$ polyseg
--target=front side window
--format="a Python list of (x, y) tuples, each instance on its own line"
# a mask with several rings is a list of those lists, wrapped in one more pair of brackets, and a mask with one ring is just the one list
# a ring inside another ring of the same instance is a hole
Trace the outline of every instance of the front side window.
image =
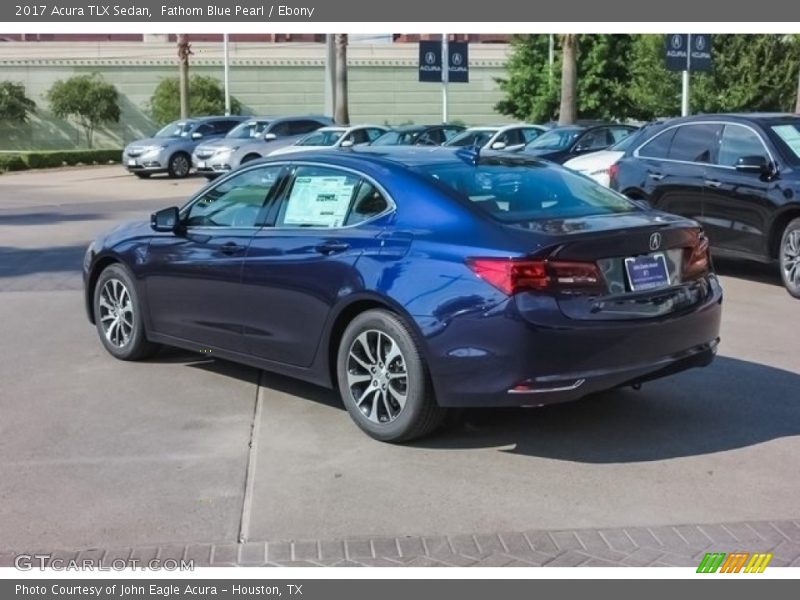
[(717, 146), (722, 125), (701, 123), (679, 126), (673, 138), (668, 157), (669, 159), (687, 162), (710, 163), (716, 159), (714, 150)]
[(601, 150), (608, 147), (610, 145), (609, 130), (605, 128), (600, 128), (588, 132), (581, 137), (578, 143), (578, 148), (582, 151), (590, 151)]
[(470, 131), (465, 131), (451, 139), (448, 143), (449, 146), (466, 147), (481, 147), (485, 145), (496, 131), (492, 130), (472, 130)]
[(748, 156), (759, 156), (768, 162), (769, 158), (763, 143), (758, 135), (749, 128), (733, 124), (728, 124), (724, 126), (720, 140), (718, 164), (722, 166), (734, 167), (740, 158)]
[(475, 166), (468, 164), (439, 164), (418, 168), (437, 182), (453, 190), (464, 200), (502, 222), (515, 223), (637, 211), (636, 206), (623, 196), (571, 171), (554, 168), (535, 162), (511, 163), (499, 160), (482, 162)]
[(236, 139), (248, 139), (257, 137), (259, 134), (263, 134), (270, 122), (266, 121), (247, 121), (239, 124), (230, 131), (226, 136), (227, 138)]
[(310, 120), (300, 120), (296, 121), (292, 121), (289, 128), (291, 135), (300, 135), (312, 132), (320, 128), (322, 124), (316, 121)]
[(534, 128), (523, 128), (522, 133), (523, 137), (526, 144), (531, 142), (540, 136), (542, 132), (538, 129)]
[(261, 210), (270, 192), (278, 181), (282, 168), (278, 166), (265, 166), (245, 171), (226, 180), (206, 191), (189, 207), (184, 219), (184, 224), (188, 227), (252, 227), (256, 225)]

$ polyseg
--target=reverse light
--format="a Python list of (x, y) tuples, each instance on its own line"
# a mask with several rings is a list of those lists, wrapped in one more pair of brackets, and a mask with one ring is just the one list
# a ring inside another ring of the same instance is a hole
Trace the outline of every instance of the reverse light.
[(600, 293), (606, 289), (605, 282), (596, 264), (591, 262), (562, 261), (542, 259), (492, 258), (467, 258), (466, 263), (474, 273), (507, 295), (511, 295), (524, 291), (548, 291)]
[(695, 280), (705, 276), (711, 271), (711, 263), (708, 238), (700, 231), (696, 231), (694, 235), (690, 246), (684, 249), (683, 280)]

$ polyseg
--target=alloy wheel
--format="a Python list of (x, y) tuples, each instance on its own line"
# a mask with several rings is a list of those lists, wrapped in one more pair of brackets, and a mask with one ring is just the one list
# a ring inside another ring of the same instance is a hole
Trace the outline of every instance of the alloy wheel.
[(782, 266), (786, 280), (790, 285), (800, 287), (800, 229), (796, 229), (788, 233), (784, 242), (782, 253)]
[(103, 332), (108, 342), (116, 347), (121, 348), (127, 345), (132, 335), (134, 324), (134, 311), (130, 293), (124, 283), (120, 279), (112, 278), (105, 282), (101, 291), (99, 301), (99, 317)]
[(402, 412), (406, 404), (408, 389), (408, 373), (405, 359), (397, 342), (385, 332), (373, 329), (365, 331), (356, 337), (350, 347), (347, 359), (347, 383), (350, 395), (357, 408), (371, 421), (378, 424), (385, 424), (394, 421)]
[(186, 156), (182, 154), (177, 154), (172, 160), (173, 171), (177, 177), (185, 177), (188, 173), (190, 167), (189, 162)]

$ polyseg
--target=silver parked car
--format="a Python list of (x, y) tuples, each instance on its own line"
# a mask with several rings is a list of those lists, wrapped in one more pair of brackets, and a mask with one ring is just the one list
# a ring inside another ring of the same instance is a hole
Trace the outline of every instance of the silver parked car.
[(266, 156), (273, 151), (292, 144), (303, 136), (333, 122), (329, 117), (312, 115), (314, 116), (265, 117), (252, 117), (231, 131), (226, 137), (198, 145), (192, 156), (192, 163), (197, 172), (210, 179), (233, 170), (243, 163)]
[(469, 128), (447, 141), (444, 145), (458, 147), (476, 147), (486, 150), (509, 151), (519, 151), (528, 143), (547, 131), (545, 127), (538, 125), (522, 123), (500, 126), (490, 126)]
[(134, 141), (127, 145), (123, 152), (122, 161), (127, 170), (142, 178), (148, 177), (154, 173), (168, 173), (170, 177), (187, 177), (191, 168), (191, 155), (197, 145), (203, 141), (223, 138), (229, 131), (248, 117), (238, 116), (226, 116), (224, 117), (201, 117), (175, 121), (165, 126), (152, 137)]

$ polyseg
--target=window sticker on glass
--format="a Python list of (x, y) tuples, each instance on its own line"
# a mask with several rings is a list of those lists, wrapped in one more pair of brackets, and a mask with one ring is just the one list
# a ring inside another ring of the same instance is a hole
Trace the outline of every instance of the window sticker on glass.
[(775, 132), (798, 157), (800, 157), (800, 131), (796, 125), (781, 125), (771, 127)]
[(294, 183), (287, 206), (285, 216), (283, 221), (284, 225), (333, 227), (341, 226), (345, 218), (353, 192), (355, 180), (346, 176), (306, 176), (297, 178)]

